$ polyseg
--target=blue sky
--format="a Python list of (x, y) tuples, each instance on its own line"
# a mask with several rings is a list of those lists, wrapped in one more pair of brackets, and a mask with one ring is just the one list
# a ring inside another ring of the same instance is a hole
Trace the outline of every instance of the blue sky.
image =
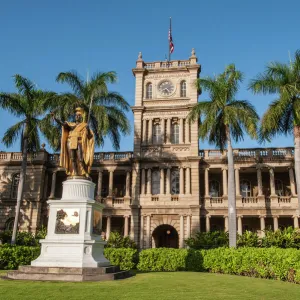
[[(88, 71), (117, 71), (119, 82), (110, 88), (122, 94), (130, 104), (134, 105), (134, 89), (135, 81), (131, 70), (134, 66), (139, 51), (143, 52), (144, 61), (164, 60), (168, 45), (168, 35), (169, 17), (172, 16), (172, 30), (175, 47), (172, 59), (187, 59), (194, 46), (202, 69), (201, 76), (221, 73), (226, 65), (233, 62), (245, 75), (245, 79), (237, 98), (251, 101), (261, 116), (275, 96), (255, 96), (247, 90), (248, 81), (261, 71), (268, 62), (276, 60), (285, 62), (289, 60), (288, 51), (292, 53), (299, 47), (299, 21), (300, 1), (294, 0), (260, 0), (242, 1), (238, 0), (182, 1), (147, 1), (127, 0), (103, 1), (91, 0), (81, 1), (77, 0), (61, 1), (13, 0), (15, 1), (1, 1), (0, 10), (0, 35), (1, 39), (0, 62), (0, 91), (11, 92), (15, 91), (11, 75), (18, 73), (33, 80), (39, 88), (61, 92), (68, 91), (68, 87), (55, 82), (56, 75), (61, 71), (76, 70), (84, 76)], [(14, 124), (17, 120), (6, 112), (0, 110), (0, 138), (8, 127)], [(280, 137), (263, 146), (293, 146), (292, 137)], [(133, 134), (122, 138), (120, 151), (133, 150)], [(245, 136), (245, 140), (235, 147), (258, 147), (258, 143)], [(98, 151), (113, 151), (110, 141), (106, 140), (104, 147)], [(18, 151), (19, 143), (7, 150), (1, 143), (0, 150)], [(200, 142), (200, 148), (213, 148), (205, 142)], [(133, 126), (133, 113), (127, 114)], [(200, 99), (206, 99), (203, 94)]]

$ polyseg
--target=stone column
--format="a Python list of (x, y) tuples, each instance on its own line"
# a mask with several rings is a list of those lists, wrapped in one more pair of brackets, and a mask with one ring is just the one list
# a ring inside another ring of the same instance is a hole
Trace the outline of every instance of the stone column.
[(57, 170), (56, 170), (54, 171), (53, 171), (52, 175), (51, 190), (50, 197), (48, 198), (53, 199), (55, 198), (56, 179)]
[(144, 195), (145, 193), (145, 170), (144, 168), (140, 171), (142, 171), (141, 178), (141, 194)]
[(161, 143), (164, 144), (165, 142), (165, 119), (161, 119)]
[(148, 124), (148, 144), (150, 144), (151, 146), (153, 139), (152, 133), (153, 125), (153, 120), (151, 119), (149, 119)]
[(236, 192), (236, 196), (240, 196), (240, 183), (239, 172), (239, 168), (235, 168), (235, 178)]
[(147, 121), (145, 118), (143, 121), (143, 126), (142, 124), (143, 128), (143, 132), (142, 135), (143, 133), (142, 140), (142, 141), (145, 145), (147, 142), (147, 135), (146, 137), (147, 133)]
[(184, 194), (184, 170), (181, 166), (180, 168), (180, 172), (179, 177), (180, 181), (179, 184), (180, 182), (180, 187), (179, 192), (180, 194)]
[(104, 171), (100, 170), (98, 172), (98, 178), (97, 193), (97, 197), (98, 201), (101, 200), (102, 184), (103, 172)]
[(270, 186), (271, 196), (276, 196), (275, 186), (275, 182), (274, 169), (272, 168), (269, 169), (270, 179)]
[(223, 188), (223, 197), (228, 195), (228, 187), (227, 172), (227, 168), (223, 168), (222, 170)]
[(294, 172), (292, 166), (291, 168), (290, 166), (289, 171), (290, 184), (291, 192), (292, 196), (295, 196), (296, 194), (295, 185), (295, 181)]
[(205, 168), (205, 197), (209, 197), (209, 168)]
[(186, 238), (190, 238), (191, 234), (191, 217), (192, 217), (191, 215), (187, 215), (186, 220), (187, 220), (186, 224), (187, 230), (187, 234)]
[(167, 127), (166, 134), (167, 132), (166, 137), (166, 143), (169, 144), (171, 143), (171, 120), (169, 117), (167, 120)]
[(129, 217), (130, 216), (124, 216), (124, 237), (128, 236), (128, 229), (129, 221), (128, 223)]
[(186, 118), (185, 125), (185, 143), (190, 143), (190, 124)]
[(126, 192), (125, 196), (128, 197), (130, 196), (130, 171), (127, 171), (126, 174)]
[(224, 216), (224, 231), (227, 232), (228, 232), (229, 228), (228, 221), (228, 216)]
[(151, 228), (151, 216), (149, 215), (147, 215), (146, 233), (146, 248), (150, 248), (150, 244)]
[(242, 216), (238, 216), (238, 234), (241, 235), (242, 235)]
[(166, 188), (166, 194), (170, 194), (171, 192), (171, 169), (169, 168), (167, 168), (167, 173)]
[(206, 232), (210, 232), (210, 220), (211, 216), (210, 215), (206, 215)]
[(111, 216), (107, 216), (107, 220), (106, 231), (106, 240), (108, 240), (110, 235), (111, 229)]
[(151, 177), (151, 168), (148, 168), (147, 173), (147, 195), (148, 195), (152, 194), (151, 185), (151, 180), (152, 182)]
[(183, 144), (183, 135), (184, 131), (183, 118), (180, 118), (179, 131), (179, 144)]
[(160, 170), (160, 194), (164, 194), (165, 193), (164, 188), (164, 170), (162, 167)]
[(182, 214), (180, 217), (180, 237), (179, 248), (183, 248), (184, 246), (184, 217)]
[(274, 231), (278, 230), (278, 216), (273, 216)]
[(264, 233), (265, 227), (265, 216), (259, 216), (260, 220), (260, 227), (261, 233), (261, 237), (265, 237), (265, 231)]
[(145, 216), (141, 215), (140, 230), (140, 249), (143, 249), (144, 245), (144, 217)]
[(293, 218), (294, 224), (294, 228), (296, 228), (294, 229), (299, 228), (299, 222), (298, 215), (294, 215)]
[(113, 176), (114, 172), (113, 170), (109, 170), (109, 196), (112, 197), (113, 195)]
[(257, 167), (257, 174), (258, 190), (258, 196), (262, 196), (263, 194), (262, 178), (262, 172), (261, 167)]
[(186, 194), (190, 194), (191, 192), (191, 188), (190, 190), (191, 184), (190, 169), (188, 166), (186, 169)]

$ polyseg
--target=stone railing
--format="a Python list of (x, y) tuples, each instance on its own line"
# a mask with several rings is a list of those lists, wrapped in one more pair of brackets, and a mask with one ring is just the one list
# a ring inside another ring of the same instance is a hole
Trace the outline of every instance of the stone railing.
[(169, 62), (167, 61), (153, 62), (149, 63), (145, 62), (144, 64), (144, 68), (149, 70), (154, 69), (168, 68), (177, 67), (185, 67), (190, 65), (190, 61), (188, 60), (174, 60)]
[[(22, 161), (22, 152), (0, 152), (0, 161), (5, 161), (3, 162), (10, 161)], [(44, 157), (44, 153), (46, 152), (40, 152), (36, 153), (30, 154), (27, 155), (27, 159), (28, 161), (36, 159), (43, 159)]]
[[(290, 147), (288, 148), (260, 148), (238, 149), (234, 149), (233, 152), (235, 160), (254, 160), (259, 158), (272, 159), (284, 159), (293, 158), (294, 154), (294, 148)], [(221, 150), (199, 150), (199, 156), (205, 160), (219, 159), (223, 159), (227, 157), (227, 150), (219, 151)]]

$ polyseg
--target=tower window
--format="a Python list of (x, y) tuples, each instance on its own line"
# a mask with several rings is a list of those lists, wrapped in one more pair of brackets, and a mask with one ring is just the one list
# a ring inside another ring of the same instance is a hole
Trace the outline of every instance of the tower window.
[(159, 170), (156, 170), (152, 172), (152, 194), (155, 195), (160, 194), (160, 174)]
[(179, 124), (176, 123), (172, 125), (172, 140), (173, 144), (179, 144), (179, 128), (180, 128)]
[(181, 81), (180, 86), (180, 97), (186, 97), (186, 81)]
[(18, 191), (18, 187), (20, 178), (20, 174), (18, 173), (16, 174), (14, 174), (12, 180), (11, 193), (11, 197), (12, 199), (16, 199), (17, 197)]
[(152, 99), (152, 83), (148, 83), (146, 86), (146, 99)]
[(153, 143), (156, 144), (160, 144), (161, 142), (161, 128), (160, 124), (155, 124), (153, 128)]
[(173, 171), (172, 169), (171, 176), (171, 194), (179, 194), (179, 188), (180, 188), (179, 184), (180, 176), (179, 171), (178, 169), (174, 169)]

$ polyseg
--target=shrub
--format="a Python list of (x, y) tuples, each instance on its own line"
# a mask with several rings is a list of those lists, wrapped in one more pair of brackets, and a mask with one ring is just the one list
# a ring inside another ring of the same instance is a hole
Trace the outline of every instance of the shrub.
[(138, 270), (143, 271), (184, 271), (182, 270), (191, 271), (202, 271), (202, 256), (199, 251), (184, 249), (160, 248), (155, 249), (149, 249), (141, 251), (139, 257), (139, 262), (137, 266)]
[(186, 245), (193, 249), (209, 249), (221, 247), (230, 245), (229, 244), (229, 237), (227, 232), (219, 231), (215, 231), (211, 232), (197, 232), (194, 237), (188, 238), (190, 239), (185, 240)]
[(5, 245), (0, 246), (0, 269), (17, 269), (19, 265), (29, 265), (31, 261), (35, 259), (39, 256), (40, 252), (40, 247), (21, 246), (5, 244)]
[[(19, 231), (21, 232), (17, 232), (16, 241), (16, 245), (25, 246), (38, 246), (39, 244), (37, 239), (36, 241), (34, 234), (30, 232), (24, 231)], [(0, 238), (0, 239), (3, 244), (8, 243), (8, 245), (11, 241), (12, 233), (12, 231), (5, 231), (1, 233)]]
[(250, 231), (245, 231), (242, 235), (238, 235), (237, 244), (238, 247), (256, 247), (260, 246), (260, 243), (259, 238), (257, 234)]
[(117, 232), (111, 232), (108, 240), (106, 246), (108, 248), (129, 248), (136, 249), (137, 247), (134, 241), (133, 241), (127, 236), (128, 237), (124, 237)]
[(136, 266), (138, 259), (138, 252), (136, 249), (124, 248), (105, 248), (104, 251), (104, 256), (109, 260), (112, 265), (116, 265), (121, 267), (119, 268), (122, 270), (127, 270), (134, 269)]

